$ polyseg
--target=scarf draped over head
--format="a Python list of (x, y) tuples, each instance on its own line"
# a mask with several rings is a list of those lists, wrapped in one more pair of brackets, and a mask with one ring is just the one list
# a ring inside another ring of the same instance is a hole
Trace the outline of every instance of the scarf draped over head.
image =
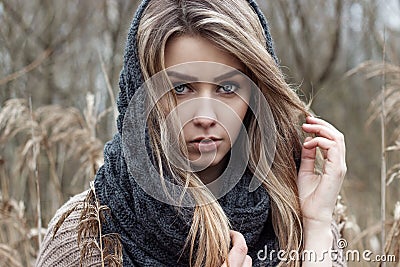
[[(183, 251), (192, 220), (194, 209), (189, 207), (179, 210), (174, 206), (161, 201), (146, 193), (129, 170), (127, 162), (133, 161), (149, 157), (149, 153), (143, 153), (141, 149), (130, 159), (123, 151), (123, 134), (124, 119), (127, 114), (132, 114), (130, 107), (134, 107), (134, 115), (141, 117), (143, 106), (138, 90), (144, 83), (139, 62), (136, 37), (142, 13), (150, 0), (143, 0), (139, 6), (132, 21), (127, 40), (124, 58), (124, 64), (120, 76), (119, 86), (120, 90), (117, 102), (119, 114), (117, 121), (118, 131), (111, 140), (105, 145), (104, 154), (104, 164), (97, 173), (95, 179), (95, 190), (100, 203), (109, 207), (111, 211), (111, 217), (102, 226), (103, 233), (119, 233), (123, 247), (123, 266), (189, 266), (189, 253), (187, 249)], [(249, 171), (245, 171), (231, 191), (217, 200), (229, 219), (234, 230), (238, 231), (244, 235), (249, 250), (248, 254), (253, 258), (253, 266), (274, 266), (277, 262), (276, 258), (271, 260), (265, 257), (266, 253), (278, 249), (278, 241), (273, 231), (270, 213), (270, 198), (264, 187), (258, 187), (253, 193), (248, 190), (252, 175)], [(254, 0), (247, 0), (258, 16), (265, 33), (267, 50), (277, 63), (266, 19)], [(146, 150), (151, 150), (147, 133), (145, 137)], [(146, 177), (147, 173), (142, 173), (142, 177)], [(165, 176), (167, 180), (172, 178)], [(132, 99), (136, 99), (132, 104)]]

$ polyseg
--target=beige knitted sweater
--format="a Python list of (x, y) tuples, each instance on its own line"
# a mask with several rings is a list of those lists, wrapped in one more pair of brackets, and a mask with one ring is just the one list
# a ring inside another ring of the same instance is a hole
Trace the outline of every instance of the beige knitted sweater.
[[(74, 196), (61, 207), (49, 223), (47, 232), (42, 242), (35, 266), (40, 267), (52, 267), (57, 266), (64, 267), (80, 266), (80, 249), (77, 240), (77, 227), (79, 223), (82, 209), (82, 205), (80, 205), (67, 217), (54, 236), (53, 235), (56, 225), (59, 220), (65, 213), (78, 204), (83, 204), (85, 198), (88, 192), (88, 190)], [(82, 261), (82, 266), (101, 266), (101, 257), (98, 250), (93, 250), (91, 257), (87, 257)], [(334, 238), (332, 249), (341, 251), (336, 245), (340, 235), (337, 224), (333, 220), (332, 225), (332, 230)], [(333, 266), (347, 266), (344, 257), (338, 252), (338, 257), (334, 259)]]

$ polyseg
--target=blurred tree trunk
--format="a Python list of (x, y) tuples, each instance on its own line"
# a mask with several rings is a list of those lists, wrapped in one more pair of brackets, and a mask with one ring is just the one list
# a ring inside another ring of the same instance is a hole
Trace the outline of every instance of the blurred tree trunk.
[[(283, 0), (270, 2), (269, 12), (274, 13), (279, 12), (281, 20), (280, 24), (281, 28), (275, 29), (273, 36), (280, 43), (285, 44), (283, 47), (277, 46), (283, 64), (295, 70), (291, 72), (297, 81), (301, 81), (302, 86), (301, 88), (304, 93), (310, 93), (311, 86), (315, 93), (321, 87), (331, 78), (334, 71), (335, 65), (340, 56), (341, 46), (341, 36), (343, 32), (342, 19), (344, 0), (327, 1)], [(274, 31), (277, 22), (273, 20), (272, 30)], [(314, 64), (317, 58), (318, 64)], [(293, 60), (289, 60), (289, 55)]]

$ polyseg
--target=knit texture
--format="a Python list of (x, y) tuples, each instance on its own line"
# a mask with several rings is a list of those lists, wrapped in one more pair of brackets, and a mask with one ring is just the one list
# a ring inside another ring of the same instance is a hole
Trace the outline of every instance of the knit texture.
[[(78, 246), (77, 229), (80, 219), (82, 208), (82, 204), (88, 191), (85, 191), (74, 196), (59, 209), (49, 223), (47, 231), (42, 242), (35, 266), (39, 267), (42, 266), (48, 267), (63, 266), (69, 267), (76, 266), (80, 266), (80, 247)], [(93, 250), (92, 256), (87, 258), (82, 262), (83, 266), (101, 266), (101, 258), (98, 250)], [(61, 217), (72, 208), (78, 205), (78, 208), (69, 215), (53, 237), (55, 226)]]

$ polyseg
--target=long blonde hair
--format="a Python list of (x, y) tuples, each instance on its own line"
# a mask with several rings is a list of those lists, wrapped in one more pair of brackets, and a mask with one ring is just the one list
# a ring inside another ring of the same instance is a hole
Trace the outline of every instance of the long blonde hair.
[[(271, 210), (274, 230), (279, 240), (279, 247), (287, 251), (302, 250), (302, 217), (296, 183), (297, 172), (295, 158), (300, 158), (302, 133), (299, 127), (299, 120), (307, 114), (305, 106), (296, 94), (285, 81), (282, 73), (272, 57), (267, 51), (263, 28), (257, 15), (249, 4), (244, 0), (215, 1), (179, 0), (158, 0), (149, 2), (141, 18), (137, 36), (139, 58), (143, 75), (146, 80), (165, 68), (164, 53), (167, 41), (174, 36), (183, 35), (201, 36), (234, 56), (244, 63), (249, 71), (249, 76), (253, 80), (269, 103), (276, 126), (276, 152), (271, 168), (266, 162), (266, 151), (262, 151), (264, 141), (261, 137), (257, 122), (253, 115), (247, 125), (251, 147), (248, 167), (261, 181), (271, 198)], [(204, 190), (195, 195), (196, 205), (190, 233), (186, 244), (190, 244), (191, 266), (220, 266), (227, 258), (230, 243), (228, 218), (217, 201), (204, 205), (212, 197), (211, 193)], [(163, 137), (166, 130), (159, 121), (165, 119), (162, 105), (156, 105), (156, 111), (152, 113), (149, 119), (150, 139), (157, 158), (159, 173), (163, 173), (162, 165), (165, 147)], [(201, 182), (195, 174), (181, 171), (169, 165), (170, 172), (180, 177), (186, 186), (202, 186)], [(170, 107), (174, 106), (173, 97), (169, 98)], [(198, 247), (194, 249), (196, 236), (199, 240)], [(300, 262), (290, 262), (291, 266), (299, 266)]]

